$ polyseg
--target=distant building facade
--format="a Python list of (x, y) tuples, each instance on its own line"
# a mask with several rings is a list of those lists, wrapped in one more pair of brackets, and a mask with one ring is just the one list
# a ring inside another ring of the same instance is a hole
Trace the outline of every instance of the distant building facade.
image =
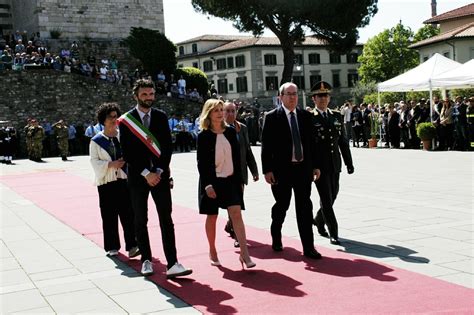
[[(272, 98), (276, 96), (282, 75), (284, 66), (282, 49), (278, 38), (264, 37), (258, 38), (247, 36), (205, 35), (177, 43), (178, 49), (177, 55), (178, 67), (193, 67), (201, 69), (208, 76), (209, 82), (215, 85), (219, 94), (228, 99)], [(295, 45), (295, 60), (293, 72), (293, 82), (297, 84), (301, 91), (309, 92), (312, 85), (316, 82), (322, 80), (329, 82), (334, 88), (333, 98), (336, 104), (350, 97), (350, 89), (358, 79), (358, 72), (359, 64), (357, 60), (362, 51), (362, 45), (357, 44), (351, 52), (343, 55), (331, 53), (327, 45), (319, 39), (314, 37), (307, 37), (303, 43)]]
[(446, 57), (462, 63), (464, 63), (474, 58), (474, 3), (467, 5), (435, 16), (425, 21), (424, 24), (432, 24), (439, 25), (440, 29), (440, 34), (436, 36), (420, 41), (409, 47), (419, 51), (421, 62), (425, 61), (436, 53), (442, 54)]
[(92, 0), (59, 1), (43, 0), (0, 0), (0, 25), (3, 33), (16, 30), (27, 31), (29, 34), (39, 32), (41, 37), (45, 39), (51, 38), (51, 31), (56, 31), (60, 33), (61, 38), (76, 39), (84, 38), (105, 40), (125, 38), (129, 34), (131, 26), (153, 29), (164, 33), (165, 29), (164, 23), (163, 0), (110, 0), (106, 1)]

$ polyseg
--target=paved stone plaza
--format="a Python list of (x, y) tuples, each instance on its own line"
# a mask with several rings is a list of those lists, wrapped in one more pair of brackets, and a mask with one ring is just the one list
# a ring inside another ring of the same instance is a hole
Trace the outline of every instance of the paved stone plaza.
[[(341, 178), (341, 189), (335, 208), (339, 223), (342, 246), (330, 245), (328, 240), (315, 234), (316, 246), (336, 249), (389, 265), (419, 273), (470, 288), (474, 288), (473, 261), (474, 254), (473, 231), (474, 224), (473, 205), (473, 184), (474, 154), (465, 152), (428, 152), (408, 150), (370, 149), (356, 149), (352, 150), (356, 172), (350, 176), (343, 172)], [(1, 218), (0, 295), (1, 313), (78, 313), (82, 312), (117, 313), (198, 313), (198, 311), (146, 279), (122, 262), (105, 257), (102, 249), (4, 185), (0, 184)], [(197, 174), (195, 153), (179, 153), (172, 157), (172, 175), (174, 179), (173, 202), (181, 206), (197, 209)], [(86, 178), (92, 182), (93, 173), (86, 156), (70, 158), (72, 162), (63, 162), (58, 158), (45, 159), (46, 163), (37, 163), (26, 160), (17, 160), (13, 166), (1, 165), (1, 176), (62, 170)], [(270, 225), (270, 209), (274, 201), (269, 188), (261, 175), (261, 181), (247, 185), (245, 194), (246, 210), (243, 217), (247, 225), (268, 230)], [(283, 232), (287, 236), (298, 238), (294, 208), (290, 208)], [(318, 196), (314, 187), (313, 202), (317, 210)], [(260, 147), (253, 147), (254, 154), (259, 162)], [(57, 202), (62, 202), (59, 191)]]

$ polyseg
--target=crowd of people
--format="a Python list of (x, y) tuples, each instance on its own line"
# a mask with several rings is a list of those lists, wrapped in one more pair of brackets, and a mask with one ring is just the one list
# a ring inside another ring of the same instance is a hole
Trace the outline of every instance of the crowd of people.
[(422, 98), (418, 101), (412, 100), (407, 102), (403, 101), (383, 104), (379, 109), (378, 105), (363, 103), (359, 105), (346, 101), (339, 110), (344, 117), (344, 125), (348, 139), (352, 141), (354, 147), (359, 147), (361, 141), (363, 147), (367, 147), (370, 137), (380, 137), (385, 147), (395, 148), (420, 149), (420, 140), (417, 134), (416, 129), (419, 124), (425, 122), (433, 122), (436, 128), (435, 150), (453, 150), (466, 151), (474, 149), (474, 97), (466, 98), (457, 96), (452, 100), (446, 96), (442, 101), (435, 95), (431, 106), (430, 101)]

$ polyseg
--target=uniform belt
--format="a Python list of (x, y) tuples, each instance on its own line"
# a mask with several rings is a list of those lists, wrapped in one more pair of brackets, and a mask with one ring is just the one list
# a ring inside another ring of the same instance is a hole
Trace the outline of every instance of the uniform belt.
[(291, 163), (291, 165), (299, 165), (303, 164), (303, 159), (302, 161), (298, 161), (300, 162), (296, 161), (294, 162), (293, 160)]

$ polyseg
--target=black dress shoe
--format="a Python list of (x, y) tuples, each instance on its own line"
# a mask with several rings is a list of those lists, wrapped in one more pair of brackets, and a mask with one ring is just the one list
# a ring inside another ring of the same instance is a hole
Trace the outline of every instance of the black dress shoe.
[(273, 251), (278, 252), (284, 251), (283, 250), (283, 246), (280, 244), (272, 244), (272, 247)]
[(329, 236), (328, 232), (324, 229), (320, 230), (319, 228), (318, 230), (318, 234), (319, 232), (320, 236), (327, 238), (329, 237)]
[(304, 256), (312, 259), (321, 259), (322, 257), (320, 253), (315, 249), (311, 249), (313, 250), (306, 251), (304, 252)]
[(340, 241), (336, 238), (330, 237), (330, 243), (334, 245), (341, 245)]

